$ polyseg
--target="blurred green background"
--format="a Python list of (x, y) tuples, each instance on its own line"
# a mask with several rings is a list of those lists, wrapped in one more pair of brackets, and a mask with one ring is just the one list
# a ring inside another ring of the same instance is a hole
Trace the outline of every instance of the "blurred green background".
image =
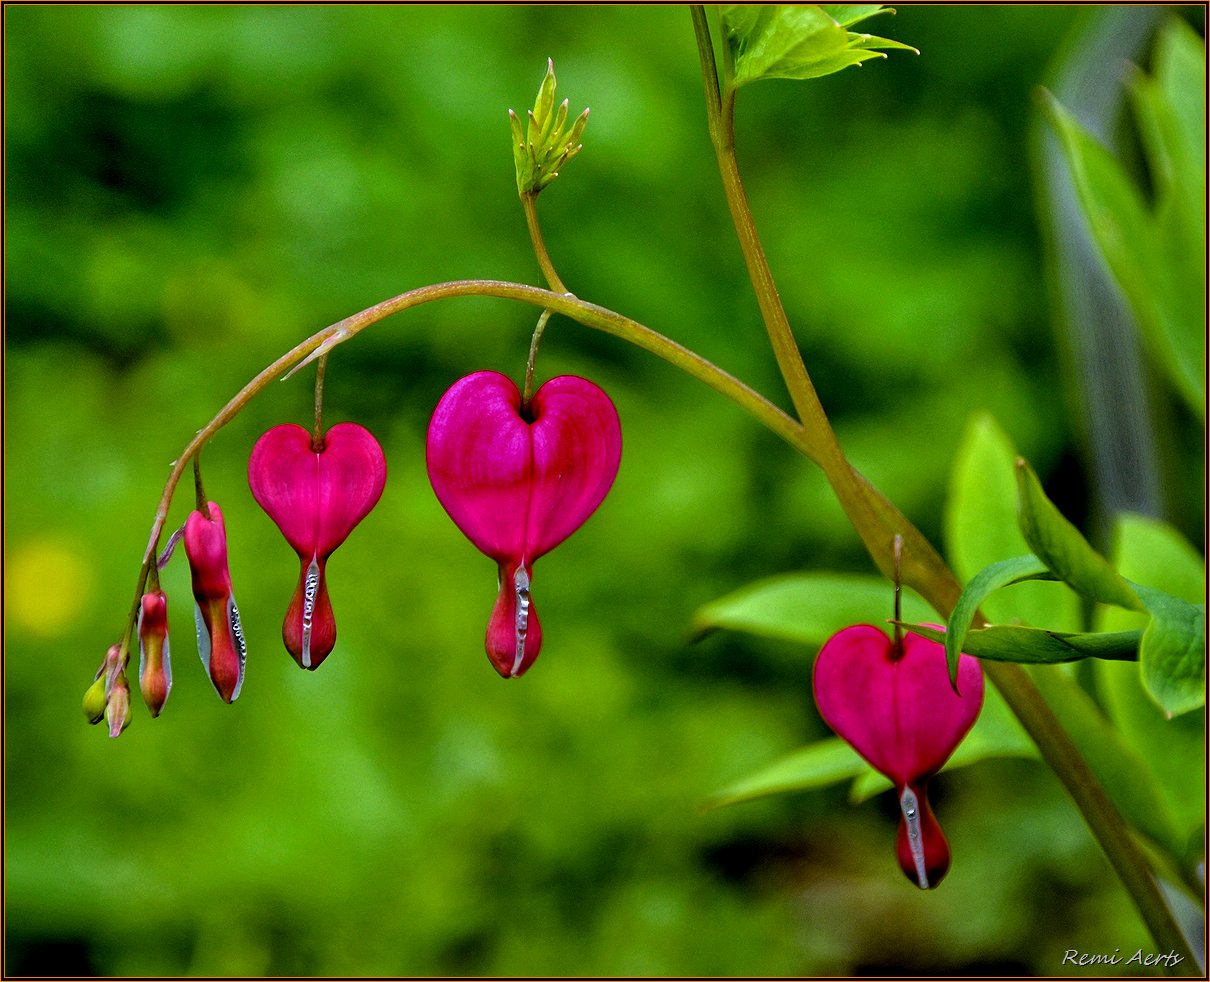
[[(446, 301), (386, 321), (335, 353), (328, 368), (327, 419), (361, 421), (381, 439), (391, 468), (384, 499), (328, 566), (341, 641), (319, 673), (301, 673), (280, 646), (280, 623), (297, 577), (296, 558), (247, 491), (250, 446), (272, 424), (310, 419), (310, 375), (273, 385), (205, 450), (206, 489), (227, 515), (231, 568), (250, 649), (246, 686), (234, 707), (218, 702), (196, 659), (184, 557), (167, 567), (176, 688), (155, 722), (139, 703), (121, 740), (83, 724), (78, 702), (105, 650), (120, 634), (155, 504), (174, 455), (244, 382), (290, 345), (335, 320), (416, 285), (471, 276), (538, 282), (514, 185), (506, 110), (529, 107), (549, 55), (573, 112), (592, 106), (584, 150), (540, 201), (547, 243), (570, 289), (669, 334), (785, 404), (726, 213), (708, 140), (690, 17), (678, 7), (234, 6), (6, 6), (5, 882), (7, 974), (210, 975), (1060, 973), (1064, 949), (1131, 951), (1150, 942), (1087, 831), (1048, 771), (1033, 761), (989, 761), (938, 780), (934, 802), (955, 851), (953, 872), (935, 894), (913, 890), (893, 861), (894, 803), (882, 798), (851, 808), (840, 788), (701, 813), (710, 791), (825, 733), (810, 698), (810, 651), (727, 634), (690, 644), (687, 625), (696, 607), (753, 578), (789, 570), (872, 570), (819, 473), (711, 391), (622, 343), (555, 318), (547, 332), (538, 374), (584, 373), (613, 395), (624, 424), (623, 466), (611, 496), (585, 528), (538, 565), (533, 589), (547, 638), (540, 661), (522, 682), (501, 682), (481, 651), (496, 571), (447, 520), (424, 477), (427, 414), (456, 377), (486, 367), (520, 377), (536, 311), (498, 301)], [(820, 394), (854, 462), (936, 541), (952, 451), (973, 411), (993, 412), (1074, 519), (1088, 519), (1092, 499), (1075, 393), (1049, 309), (1029, 153), (1033, 95), (1085, 11), (1072, 7), (908, 7), (868, 28), (921, 48), (810, 83), (762, 83), (739, 94), (739, 155), (770, 260)], [(1169, 518), (1201, 542), (1200, 459), (1166, 475)], [(1160, 437), (1179, 448), (1197, 431), (1166, 402)], [(188, 489), (173, 506), (172, 527), (190, 510)]]

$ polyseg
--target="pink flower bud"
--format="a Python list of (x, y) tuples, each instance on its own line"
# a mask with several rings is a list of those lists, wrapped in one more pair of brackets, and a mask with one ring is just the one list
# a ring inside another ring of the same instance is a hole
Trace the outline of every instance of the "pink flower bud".
[(982, 705), (984, 686), (982, 671), (976, 658), (963, 654), (959, 659), (956, 693), (950, 684), (943, 644), (908, 633), (899, 649), (883, 631), (868, 624), (843, 628), (823, 645), (813, 669), (815, 697), (822, 719), (895, 785), (902, 813), (896, 852), (905, 875), (923, 889), (935, 887), (949, 868), (950, 848), (927, 800), (927, 780), (941, 768), (976, 721)]
[(229, 703), (238, 697), (244, 677), (246, 650), (237, 607), (233, 597), (227, 559), (226, 536), (222, 513), (216, 503), (208, 502), (209, 515), (197, 510), (191, 513), (186, 522), (183, 540), (191, 571), (193, 592), (195, 597), (198, 647), (202, 661), (220, 698)]
[(568, 537), (586, 521), (605, 498), (617, 474), (621, 452), (621, 432), (617, 412), (608, 396), (592, 382), (573, 376), (560, 376), (541, 385), (524, 411), (517, 386), (503, 374), (484, 370), (458, 380), (439, 401), (429, 426), (426, 448), (428, 474), (438, 499), (458, 527), (479, 550), (499, 564), (499, 595), (489, 622), (485, 645), (490, 660), (502, 677), (520, 677), (540, 652), (541, 633), (530, 593), (534, 562)]
[(115, 679), (109, 693), (105, 711), (105, 717), (109, 727), (110, 738), (117, 738), (130, 722), (130, 693), (125, 673), (121, 670)]
[(310, 432), (300, 426), (285, 423), (268, 431), (255, 443), (249, 463), (249, 483), (255, 499), (279, 528), (301, 560), (301, 575), (283, 624), (284, 645), (302, 668), (314, 670), (335, 646), (336, 626), (324, 576), (327, 559), (379, 500), (386, 483), (386, 460), (380, 446), (369, 432), (355, 423), (341, 423), (329, 429), (317, 447)]
[(168, 631), (168, 612), (166, 596), (162, 590), (156, 589), (145, 594), (142, 598), (138, 622), (139, 649), (140, 653), (139, 680), (142, 696), (153, 717), (159, 716), (171, 690), (172, 680)]

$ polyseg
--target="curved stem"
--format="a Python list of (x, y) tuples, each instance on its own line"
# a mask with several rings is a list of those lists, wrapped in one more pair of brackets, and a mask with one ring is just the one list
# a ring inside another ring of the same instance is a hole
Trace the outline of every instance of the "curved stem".
[(531, 340), (526, 366), (522, 396), (522, 413), (528, 412), (528, 408), (533, 396), (534, 386), (534, 374), (537, 354), (546, 325), (552, 313), (550, 309), (545, 309), (540, 315)]
[(564, 294), (568, 292), (553, 265), (543, 238), (536, 210), (537, 192), (525, 192), (520, 195), (533, 248), (544, 278), (553, 291)]

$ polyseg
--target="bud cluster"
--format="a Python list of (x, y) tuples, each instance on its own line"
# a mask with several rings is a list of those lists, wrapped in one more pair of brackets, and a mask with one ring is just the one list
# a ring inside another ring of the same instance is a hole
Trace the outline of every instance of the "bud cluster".
[(555, 108), (556, 80), (552, 61), (548, 60), (547, 72), (541, 84), (533, 109), (528, 112), (528, 124), (523, 130), (521, 118), (513, 111), (509, 111), (518, 194), (535, 196), (558, 177), (563, 166), (583, 148), (580, 141), (588, 120), (589, 110), (585, 109), (572, 123), (568, 130), (569, 103), (566, 99)]

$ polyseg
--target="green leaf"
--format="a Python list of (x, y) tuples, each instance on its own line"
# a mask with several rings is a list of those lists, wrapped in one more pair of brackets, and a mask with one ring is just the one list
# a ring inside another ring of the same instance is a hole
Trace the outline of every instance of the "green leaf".
[(848, 5), (824, 4), (818, 6), (843, 27), (849, 28), (854, 24), (881, 13), (894, 13), (894, 9), (880, 5)]
[[(1155, 215), (1150, 212), (1143, 196), (1118, 160), (1074, 119), (1048, 92), (1043, 97), (1043, 108), (1062, 143), (1089, 226), (1107, 264), (1133, 310), (1148, 348), (1199, 418), (1205, 415), (1204, 347), (1204, 228), (1188, 225), (1204, 216), (1204, 158), (1180, 148), (1204, 146), (1204, 124), (1191, 124), (1190, 97), (1184, 93), (1185, 86), (1204, 90), (1204, 56), (1198, 72), (1189, 71), (1185, 45), (1169, 41), (1161, 50), (1168, 62), (1164, 83), (1136, 80), (1133, 99), (1159, 185)], [(1176, 178), (1176, 154), (1182, 157), (1180, 189), (1164, 182)], [(1169, 98), (1169, 90), (1181, 93)]]
[(832, 737), (792, 752), (769, 765), (713, 794), (704, 804), (704, 808), (717, 808), (776, 794), (817, 788), (851, 778), (871, 768), (853, 748), (838, 737)]
[(736, 88), (753, 81), (769, 78), (805, 79), (827, 75), (874, 57), (885, 57), (878, 49), (916, 50), (897, 41), (847, 31), (846, 26), (881, 12), (879, 5), (834, 5), (829, 8), (813, 5), (751, 4), (726, 4), (719, 6), (722, 34), (729, 56), (724, 63), (731, 66), (729, 84)]
[(1033, 552), (1055, 575), (1081, 594), (1097, 601), (1137, 610), (1142, 608), (1142, 603), (1129, 585), (1047, 498), (1034, 472), (1023, 458), (1018, 458), (1016, 467), (1019, 499), (1019, 520), (1022, 533)]
[[(943, 519), (946, 552), (953, 568), (964, 583), (990, 564), (1030, 552), (1020, 531), (1017, 518), (1017, 491), (1014, 469), (1017, 453), (1009, 437), (988, 413), (975, 413), (968, 422), (952, 465)], [(1064, 630), (1077, 630), (1081, 625), (1080, 598), (1068, 590), (1037, 582), (1024, 582), (1014, 591), (986, 596), (980, 607), (992, 622), (1004, 623), (1022, 622)]]
[[(1097, 661), (1093, 669), (1098, 693), (1110, 718), (1153, 773), (1180, 832), (1186, 835), (1185, 869), (1200, 859), (1205, 816), (1206, 776), (1204, 761), (1205, 732), (1203, 714), (1189, 712), (1171, 719), (1144, 688), (1139, 665)], [(1192, 603), (1206, 596), (1203, 557), (1173, 528), (1164, 522), (1139, 515), (1125, 514), (1118, 516), (1114, 536), (1114, 565), (1131, 581), (1145, 583)], [(1098, 610), (1098, 627), (1115, 630), (1147, 627), (1150, 615), (1109, 607)]]
[[(960, 650), (981, 659), (1039, 664), (1050, 664), (1076, 661), (1091, 657), (1112, 660), (1134, 660), (1138, 658), (1144, 632), (1140, 630), (1117, 632), (1063, 632), (1017, 625), (993, 625), (986, 628), (970, 630), (965, 636)], [(922, 625), (905, 625), (905, 628), (940, 642), (948, 641), (947, 633)]]
[(1139, 657), (1143, 684), (1148, 692), (1169, 716), (1176, 716), (1200, 707), (1205, 704), (1205, 605), (1193, 605), (1179, 598), (1153, 588), (1135, 585), (1151, 616), (1151, 622), (1143, 634)]
[(1010, 585), (1030, 580), (1053, 579), (1053, 575), (1037, 557), (1029, 555), (1002, 560), (980, 571), (966, 586), (951, 614), (943, 637), (939, 634), (935, 639), (945, 643), (947, 664), (951, 682), (956, 683), (959, 656), (966, 646), (966, 638), (975, 617), (985, 598), (994, 592)]
[[(858, 623), (885, 624), (893, 611), (893, 589), (882, 577), (825, 573), (799, 573), (779, 576), (757, 581), (700, 608), (694, 616), (692, 624), (694, 635), (699, 637), (715, 629), (739, 630), (758, 635), (783, 639), (818, 647), (843, 627)], [(906, 587), (902, 595), (903, 618), (920, 621), (936, 616), (931, 607)]]

